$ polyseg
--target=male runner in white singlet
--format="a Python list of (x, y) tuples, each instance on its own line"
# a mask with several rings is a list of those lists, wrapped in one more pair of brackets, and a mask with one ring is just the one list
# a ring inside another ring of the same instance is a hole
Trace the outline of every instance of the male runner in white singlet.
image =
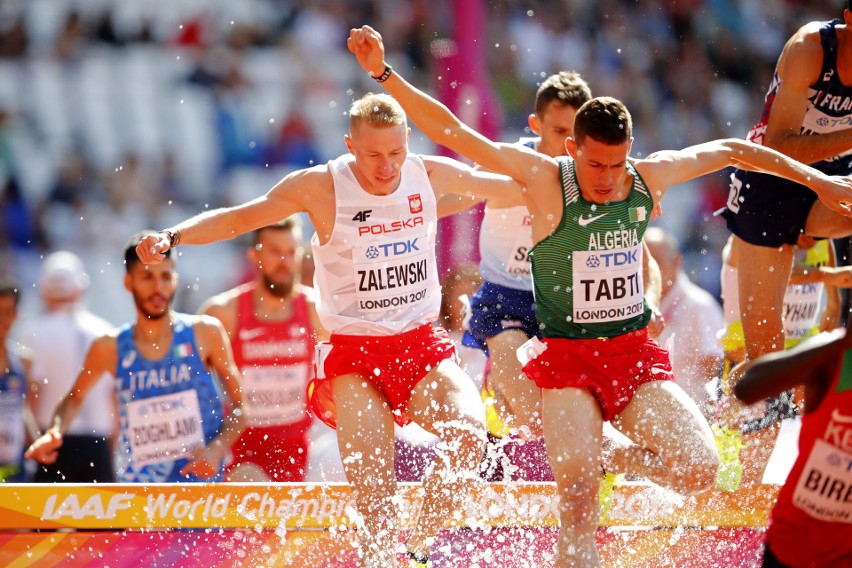
[(521, 190), (510, 178), (475, 170), (450, 158), (408, 155), (409, 130), (404, 112), (390, 96), (370, 94), (355, 102), (350, 109), (350, 130), (344, 141), (351, 153), (322, 165), (289, 174), (262, 197), (241, 205), (204, 213), (144, 240), (137, 250), (145, 263), (159, 262), (163, 253), (179, 243), (202, 244), (236, 236), (302, 211), (308, 213), (316, 230), (312, 243), (316, 266), (315, 286), (319, 294), (317, 309), (322, 324), (331, 334), (330, 342), (317, 346), (316, 377), (309, 388), (310, 404), (320, 419), (336, 428), (347, 478), (355, 490), (357, 507), (364, 523), (361, 539), (362, 566), (396, 566), (394, 425), (414, 421), (443, 440), (435, 467), (424, 479), (425, 495), (418, 523), (406, 544), (409, 557), (424, 565), (433, 538), (452, 511), (454, 503), (474, 481), (485, 443), (484, 412), (476, 387), (456, 364), (454, 347), (445, 330), (431, 327), (438, 315), (441, 297), (435, 258), (437, 198), (449, 192), (488, 198)]

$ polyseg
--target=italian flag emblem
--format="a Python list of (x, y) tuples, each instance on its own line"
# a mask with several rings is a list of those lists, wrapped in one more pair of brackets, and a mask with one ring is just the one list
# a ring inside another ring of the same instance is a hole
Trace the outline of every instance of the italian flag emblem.
[(642, 222), (646, 221), (646, 208), (643, 206), (639, 207), (633, 207), (629, 209), (629, 218), (631, 222), (635, 223)]
[(190, 343), (184, 343), (173, 346), (173, 356), (180, 358), (191, 356), (193, 352), (192, 347)]

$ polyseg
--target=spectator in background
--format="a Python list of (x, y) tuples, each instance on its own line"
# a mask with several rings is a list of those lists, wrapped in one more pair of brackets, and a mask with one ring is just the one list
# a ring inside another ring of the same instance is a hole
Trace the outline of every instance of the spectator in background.
[(301, 168), (317, 165), (321, 160), (309, 121), (300, 112), (292, 112), (287, 117), (278, 132), (277, 136), (271, 140), (267, 152), (266, 162), (272, 164), (282, 164)]
[[(45, 312), (25, 325), (22, 334), (22, 342), (32, 362), (29, 374), (29, 405), (41, 433), (52, 427), (51, 416), (59, 400), (70, 388), (93, 340), (112, 329), (111, 324), (89, 312), (83, 304), (83, 296), (89, 284), (89, 278), (79, 257), (67, 251), (59, 251), (47, 256), (42, 265), (38, 288)], [(115, 482), (112, 449), (116, 418), (114, 414), (114, 390), (110, 380), (103, 380), (91, 391), (75, 420), (67, 425), (63, 446), (54, 463), (39, 466), (33, 479), (37, 482)]]
[(28, 433), (31, 439), (36, 433), (31, 417), (26, 406), (26, 385), (24, 371), (29, 361), (19, 353), (12, 349), (8, 341), (10, 331), (17, 317), (17, 307), (20, 295), (19, 285), (10, 279), (0, 278), (0, 482), (23, 482), (25, 474), (23, 455)]
[(35, 246), (37, 239), (37, 231), (33, 216), (21, 190), (19, 183), (15, 178), (10, 176), (2, 182), (2, 171), (0, 171), (0, 214), (0, 245), (7, 243), (16, 249), (27, 249)]
[(650, 227), (645, 234), (645, 240), (660, 269), (662, 286), (660, 309), (667, 324), (657, 341), (669, 350), (674, 374), (674, 381), (682, 387), (687, 394), (691, 396), (706, 417), (712, 416), (711, 395), (721, 368), (723, 353), (718, 333), (725, 325), (721, 306), (709, 293), (690, 281), (683, 268), (683, 260), (678, 242), (672, 235), (657, 227)]
[[(210, 316), (192, 316), (175, 312), (170, 308), (179, 282), (170, 254), (156, 267), (144, 266), (136, 255), (136, 247), (146, 233), (142, 232), (131, 237), (124, 249), (125, 289), (133, 295), (137, 316), (135, 320), (97, 337), (88, 350), (75, 382), (59, 402), (52, 416), (49, 429), (30, 446), (25, 455), (47, 465), (54, 463), (65, 442), (65, 433), (97, 384), (116, 385), (119, 420), (118, 453), (118, 478), (124, 482), (222, 481), (224, 474), (224, 459), (228, 450), (244, 428), (245, 421), (239, 375), (226, 334), (220, 322)], [(231, 403), (227, 415), (224, 399), (227, 395)], [(102, 380), (115, 372), (115, 380)]]
[(232, 458), (227, 471), (228, 481), (261, 481), (294, 482), (304, 481), (310, 452), (309, 435), (313, 420), (307, 404), (306, 390), (310, 380), (315, 342), (327, 339), (327, 334), (317, 318), (314, 291), (300, 284), (299, 277), (303, 254), (301, 228), (297, 217), (289, 217), (282, 221), (257, 230), (247, 256), (254, 270), (254, 280), (210, 298), (199, 311), (221, 321), (230, 338), (235, 360), (243, 378), (243, 392), (249, 415), (249, 426), (231, 448)]

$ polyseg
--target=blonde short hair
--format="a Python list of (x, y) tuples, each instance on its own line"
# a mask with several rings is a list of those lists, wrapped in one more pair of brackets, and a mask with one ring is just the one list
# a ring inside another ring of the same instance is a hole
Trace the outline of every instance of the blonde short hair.
[(385, 94), (368, 93), (363, 97), (353, 102), (349, 112), (350, 122), (350, 134), (356, 125), (363, 123), (374, 127), (387, 127), (407, 124), (407, 118), (404, 111), (397, 101), (390, 96)]

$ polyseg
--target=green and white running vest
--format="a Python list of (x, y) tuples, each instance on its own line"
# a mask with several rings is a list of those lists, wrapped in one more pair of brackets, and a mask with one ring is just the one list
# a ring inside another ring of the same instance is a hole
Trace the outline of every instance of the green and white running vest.
[(564, 202), (562, 218), (556, 230), (534, 246), (531, 252), (532, 270), (537, 317), (543, 337), (576, 338), (584, 339), (615, 336), (646, 327), (650, 319), (650, 310), (644, 299), (642, 240), (651, 216), (653, 202), (650, 192), (632, 164), (628, 162), (627, 171), (634, 181), (626, 200), (597, 205), (583, 198), (576, 177), (574, 161), (569, 158), (559, 157), (560, 176)]

